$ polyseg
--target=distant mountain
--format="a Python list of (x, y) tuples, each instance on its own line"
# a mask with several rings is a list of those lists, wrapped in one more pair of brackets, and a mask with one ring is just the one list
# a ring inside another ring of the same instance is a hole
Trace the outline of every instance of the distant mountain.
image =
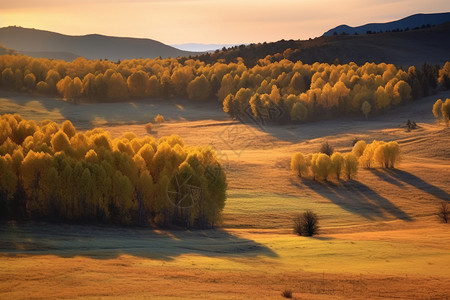
[(11, 26), (9, 27), (0, 28), (0, 43), (21, 53), (35, 57), (41, 57), (71, 60), (79, 56), (89, 59), (108, 59), (112, 61), (137, 58), (174, 57), (195, 55), (199, 52), (193, 52), (183, 51), (154, 40), (149, 39), (114, 37), (95, 34), (80, 36), (70, 36), (48, 31)]
[(444, 65), (446, 61), (450, 61), (450, 22), (433, 27), (403, 32), (389, 32), (377, 34), (357, 35), (341, 35), (321, 37), (309, 40), (283, 40), (271, 43), (250, 44), (244, 47), (235, 47), (216, 53), (209, 53), (198, 56), (202, 60), (211, 64), (221, 58), (227, 62), (235, 61), (240, 56), (248, 66), (255, 65), (260, 59), (272, 54), (274, 60), (279, 60), (284, 57), (294, 62), (300, 60), (305, 63), (311, 64), (315, 62), (330, 63), (338, 62), (343, 63), (354, 62), (361, 65), (366, 62), (389, 63), (404, 67), (414, 65), (420, 67), (423, 63)]
[(222, 50), (224, 46), (226, 48), (228, 48), (237, 45), (235, 44), (212, 44), (192, 43), (187, 43), (183, 44), (176, 44), (170, 45), (178, 49), (186, 51), (207, 52), (212, 52), (216, 50)]
[(341, 25), (331, 29), (323, 34), (323, 36), (331, 36), (337, 34), (360, 34), (373, 33), (402, 30), (402, 31), (415, 29), (438, 25), (445, 23), (450, 22), (450, 12), (445, 13), (419, 14), (412, 15), (405, 18), (399, 20), (386, 23), (372, 23), (356, 27), (351, 27), (347, 25)]

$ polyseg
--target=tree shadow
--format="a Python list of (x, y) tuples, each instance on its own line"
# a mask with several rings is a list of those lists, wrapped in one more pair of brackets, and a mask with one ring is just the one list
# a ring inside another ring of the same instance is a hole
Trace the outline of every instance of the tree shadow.
[(60, 224), (54, 224), (35, 222), (17, 224), (12, 222), (0, 225), (0, 254), (12, 256), (23, 255), (53, 255), (70, 258), (80, 256), (96, 259), (109, 259), (116, 258), (123, 254), (152, 259), (170, 261), (183, 254), (195, 254), (210, 257), (234, 258), (243, 257), (256, 257), (260, 256), (273, 257), (279, 256), (267, 247), (252, 240), (239, 237), (224, 230), (181, 231), (165, 231), (140, 228), (108, 227)]
[(384, 171), (381, 171), (377, 169), (371, 168), (367, 169), (373, 174), (385, 181), (395, 185), (401, 188), (405, 188), (405, 184), (398, 180), (389, 173)]
[(450, 201), (450, 194), (438, 187), (433, 185), (414, 175), (408, 172), (402, 170), (396, 169), (387, 169), (385, 173), (389, 174), (393, 179), (394, 177), (397, 181), (401, 181), (412, 186), (421, 190), (429, 194), (442, 200)]
[[(409, 221), (414, 220), (409, 215), (396, 206), (391, 202), (366, 185), (360, 182), (352, 180), (348, 181), (343, 181), (338, 184), (331, 182), (319, 182), (306, 179), (302, 179), (303, 184), (323, 197), (328, 199), (345, 210), (371, 220), (382, 219), (389, 219), (389, 215), (398, 219)], [(292, 179), (291, 182), (298, 187), (303, 187)]]

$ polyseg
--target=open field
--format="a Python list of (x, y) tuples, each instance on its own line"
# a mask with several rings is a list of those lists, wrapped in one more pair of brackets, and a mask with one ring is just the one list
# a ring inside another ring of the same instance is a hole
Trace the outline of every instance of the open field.
[[(114, 137), (131, 130), (140, 136), (147, 134), (143, 125), (160, 113), (169, 121), (157, 126), (152, 134), (156, 137), (179, 133), (186, 144), (210, 145), (216, 149), (226, 168), (229, 184), (228, 195), (221, 229), (192, 232), (33, 223), (21, 224), (12, 223), (0, 225), (0, 298), (10, 299), (75, 298), (197, 298), (228, 299), (281, 298), (282, 290), (291, 289), (296, 299), (400, 298), (405, 299), (448, 299), (450, 280), (450, 238), (448, 225), (439, 223), (435, 214), (441, 201), (450, 201), (450, 129), (435, 124), (430, 108), (436, 99), (450, 97), (450, 91), (414, 102), (382, 116), (368, 119), (344, 119), (296, 125), (277, 126), (258, 123), (243, 124), (229, 119), (218, 105), (203, 106), (186, 102), (86, 104), (74, 105), (59, 100), (4, 93), (0, 94), (0, 113), (18, 113), (28, 119), (42, 120), (48, 118), (58, 122), (69, 118), (79, 130), (101, 127), (110, 130)], [(398, 169), (389, 171), (378, 169), (359, 171), (356, 181), (319, 183), (297, 178), (288, 170), (292, 152), (317, 152), (322, 142), (327, 140), (339, 151), (349, 151), (355, 137), (369, 141), (375, 140), (399, 141), (403, 157)], [(314, 238), (298, 237), (292, 233), (292, 215), (310, 208), (320, 216), (321, 234)], [(409, 132), (401, 126), (409, 119), (415, 121), (421, 128)]]

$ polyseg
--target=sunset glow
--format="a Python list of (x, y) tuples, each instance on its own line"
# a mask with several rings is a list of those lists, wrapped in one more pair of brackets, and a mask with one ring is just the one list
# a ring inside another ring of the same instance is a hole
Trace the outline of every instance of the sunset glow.
[(0, 15), (0, 27), (15, 25), (53, 31), (71, 35), (81, 35), (93, 33), (108, 35), (150, 38), (169, 44), (194, 42), (201, 43), (245, 43), (269, 41), (284, 39), (305, 39), (322, 35), (326, 30), (344, 23), (353, 26), (374, 22), (385, 22), (405, 17), (412, 14), (450, 11), (450, 3), (444, 0), (420, 1), (416, 0), (410, 1), (362, 1), (346, 0), (340, 1), (322, 0), (318, 1), (306, 0), (258, 1), (218, 0), (214, 1), (204, 0), (139, 0), (129, 1), (119, 0), (111, 1), (101, 0), (91, 1), (83, 0), (74, 2), (52, 0), (34, 1), (29, 0), (17, 1), (2, 1)]

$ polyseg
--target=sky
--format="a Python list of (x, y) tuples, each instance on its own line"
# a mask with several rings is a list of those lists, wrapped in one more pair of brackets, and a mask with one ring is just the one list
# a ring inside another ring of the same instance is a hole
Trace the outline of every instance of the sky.
[(362, 0), (343, 0), (339, 1), (325, 0), (162, 0), (79, 0), (75, 1), (53, 0), (0, 0), (0, 27), (13, 25), (52, 31), (70, 35), (81, 35), (94, 33), (114, 36), (148, 38), (160, 41), (167, 44), (196, 43), (241, 44), (277, 41), (283, 39), (306, 39), (321, 36), (325, 31), (342, 24), (357, 26), (368, 23), (393, 21), (417, 13), (450, 12), (450, 1), (446, 0), (380, 0), (376, 1)]

